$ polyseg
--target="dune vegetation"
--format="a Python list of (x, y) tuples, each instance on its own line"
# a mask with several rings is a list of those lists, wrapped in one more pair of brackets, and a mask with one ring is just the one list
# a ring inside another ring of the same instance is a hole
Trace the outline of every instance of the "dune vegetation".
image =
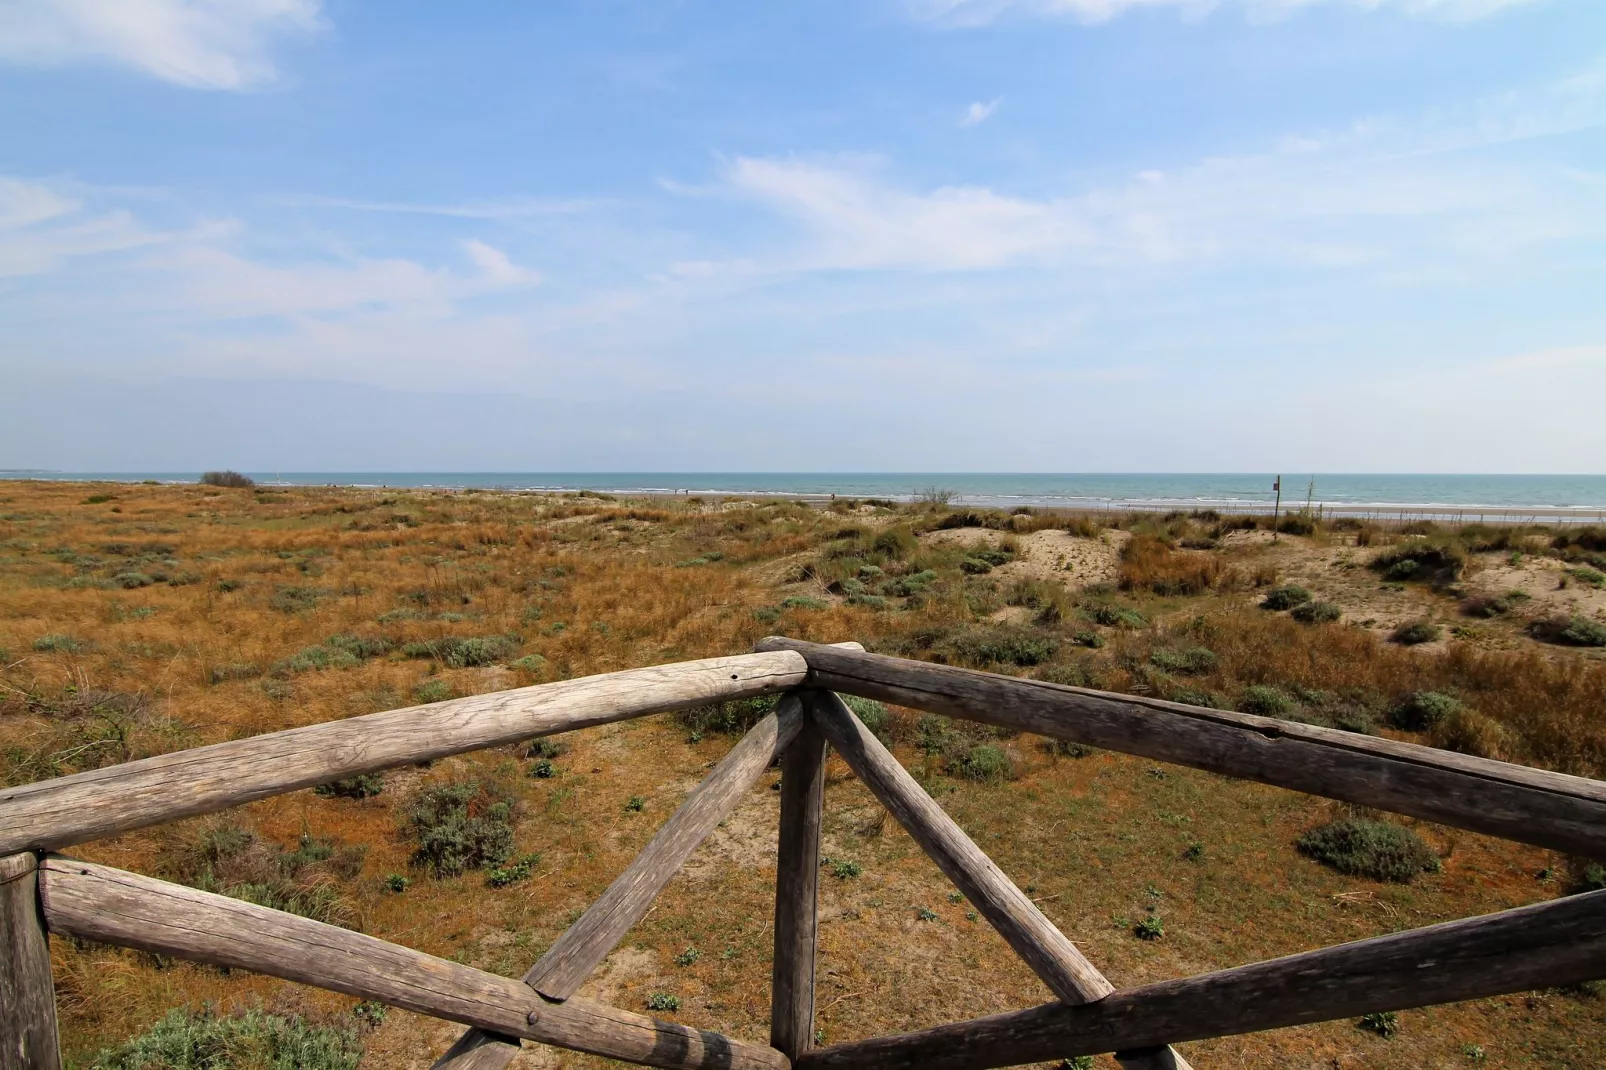
[[(251, 486), (221, 473), (200, 486), (0, 482), (0, 776), (13, 785), (208, 743), (382, 710), (637, 666), (744, 651), (765, 634), (862, 643), (875, 651), (1372, 733), (1592, 777), (1606, 776), (1606, 530), (1405, 525), (1194, 515), (1065, 516), (959, 508), (935, 489), (911, 505)], [(1600, 864), (1182, 768), (854, 700), (855, 710), (980, 844), (1118, 986), (1159, 980), (1606, 886)], [(76, 848), (81, 856), (313, 917), (498, 972), (519, 976), (609, 883), (766, 704), (752, 702), (681, 712), (354, 779)], [(833, 1042), (1043, 1003), (1050, 995), (835, 758), (828, 769), (818, 1001), (820, 1037)], [(74, 1066), (261, 1065), (427, 1067), (458, 1032), (447, 1024), (280, 982), (59, 939), (52, 943), (64, 1041)], [(767, 1037), (777, 772), (710, 839), (583, 991), (619, 1005), (761, 1041)], [(1586, 985), (1390, 1015), (1182, 1045), (1197, 1066), (1606, 1066), (1606, 991)], [(588, 1067), (602, 1059), (528, 1049), (521, 1065)]]

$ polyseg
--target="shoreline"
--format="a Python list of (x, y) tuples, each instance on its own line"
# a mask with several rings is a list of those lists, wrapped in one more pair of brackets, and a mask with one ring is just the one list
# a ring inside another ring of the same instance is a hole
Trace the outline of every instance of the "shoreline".
[[(318, 482), (277, 479), (256, 481), (262, 489), (333, 488), (360, 491), (398, 491), (455, 494), (469, 492), (562, 496), (591, 495), (641, 499), (791, 500), (818, 506), (838, 500), (864, 502), (887, 501), (907, 505), (921, 498), (914, 492), (876, 494), (768, 489), (735, 490), (655, 487), (606, 487), (523, 485), (516, 481), (499, 484), (445, 480), (438, 482)], [(1364, 502), (1312, 500), (1310, 511), (1319, 517), (1403, 523), (1426, 520), (1464, 524), (1479, 523), (1518, 525), (1606, 524), (1606, 506), (1424, 502)], [(1022, 509), (1057, 515), (1085, 515), (1214, 511), (1223, 515), (1271, 515), (1274, 501), (1237, 498), (1133, 498), (1020, 494), (955, 494), (948, 503), (951, 508)], [(137, 486), (153, 482), (163, 486), (195, 485), (194, 477), (26, 472), (0, 472), (0, 484), (45, 482), (96, 485)], [(1283, 501), (1281, 515), (1304, 513), (1304, 501)]]

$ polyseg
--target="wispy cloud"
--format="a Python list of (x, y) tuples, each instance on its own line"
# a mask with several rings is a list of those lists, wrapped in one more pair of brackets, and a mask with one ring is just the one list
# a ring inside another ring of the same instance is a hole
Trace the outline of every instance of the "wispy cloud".
[(457, 203), (419, 203), (376, 201), (314, 196), (278, 197), (273, 202), (282, 207), (324, 208), (383, 214), (438, 216), (449, 218), (502, 220), (578, 214), (594, 206), (592, 201), (566, 199), (528, 198)]
[(972, 102), (960, 116), (958, 124), (961, 128), (969, 128), (974, 127), (984, 122), (991, 117), (998, 107), (1002, 98), (995, 98), (989, 102)]
[(114, 252), (160, 243), (167, 237), (144, 227), (126, 210), (92, 211), (71, 192), (51, 184), (0, 176), (0, 278), (34, 275), (52, 271), (69, 258)]
[(917, 18), (963, 26), (987, 24), (1006, 14), (1072, 19), (1086, 23), (1102, 23), (1139, 10), (1174, 9), (1185, 16), (1198, 17), (1222, 8), (1241, 8), (1259, 16), (1287, 15), (1299, 9), (1324, 5), (1344, 6), (1365, 11), (1393, 11), (1412, 16), (1435, 17), (1461, 21), (1484, 18), (1505, 10), (1544, 0), (913, 0), (912, 8)]
[(83, 63), (101, 63), (125, 67), (176, 85), (199, 89), (241, 90), (272, 81), (278, 74), (269, 52), (280, 38), (310, 34), (322, 28), (321, 0), (0, 0), (0, 61), (48, 68)]

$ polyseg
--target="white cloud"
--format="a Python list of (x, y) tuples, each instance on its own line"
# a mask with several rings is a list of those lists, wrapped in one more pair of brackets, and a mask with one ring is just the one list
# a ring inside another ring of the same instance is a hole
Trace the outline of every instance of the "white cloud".
[(463, 241), (463, 247), (470, 258), (480, 270), (482, 279), (489, 285), (497, 287), (523, 287), (537, 285), (541, 280), (541, 273), (520, 267), (512, 263), (505, 252), (478, 240)]
[(1257, 15), (1283, 15), (1302, 8), (1331, 3), (1367, 11), (1393, 10), (1409, 15), (1469, 21), (1542, 0), (913, 0), (912, 6), (917, 18), (959, 25), (979, 25), (989, 23), (1007, 12), (1018, 12), (1032, 16), (1071, 18), (1086, 23), (1102, 23), (1137, 10), (1172, 8), (1187, 16), (1197, 17), (1223, 7), (1242, 7)]
[(64, 259), (130, 249), (164, 241), (164, 237), (141, 226), (127, 211), (89, 212), (79, 198), (54, 185), (0, 176), (0, 278), (42, 274), (56, 269)]
[(996, 98), (991, 101), (984, 103), (979, 101), (971, 103), (959, 119), (959, 126), (963, 128), (975, 127), (990, 118), (1000, 104), (1002, 98)]
[(956, 270), (997, 267), (1081, 240), (1077, 221), (1049, 204), (1002, 196), (981, 188), (948, 187), (918, 194), (883, 183), (859, 158), (820, 160), (739, 158), (729, 166), (726, 177), (733, 191), (761, 201), (802, 223), (810, 234), (812, 247), (802, 253), (800, 266), (823, 268), (904, 268), (920, 270)]
[(25, 65), (51, 67), (87, 62), (120, 65), (177, 85), (195, 88), (237, 90), (272, 81), (277, 73), (269, 51), (280, 37), (307, 34), (322, 28), (321, 0), (0, 0), (0, 60)]

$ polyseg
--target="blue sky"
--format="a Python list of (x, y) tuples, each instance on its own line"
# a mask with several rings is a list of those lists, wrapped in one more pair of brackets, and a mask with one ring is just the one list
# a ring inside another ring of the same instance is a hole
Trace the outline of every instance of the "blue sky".
[(1606, 450), (1606, 4), (1591, 0), (865, 0), (855, 3), (574, 2), (436, 4), (350, 0), (0, 0), (0, 468), (379, 470), (1603, 471)]

